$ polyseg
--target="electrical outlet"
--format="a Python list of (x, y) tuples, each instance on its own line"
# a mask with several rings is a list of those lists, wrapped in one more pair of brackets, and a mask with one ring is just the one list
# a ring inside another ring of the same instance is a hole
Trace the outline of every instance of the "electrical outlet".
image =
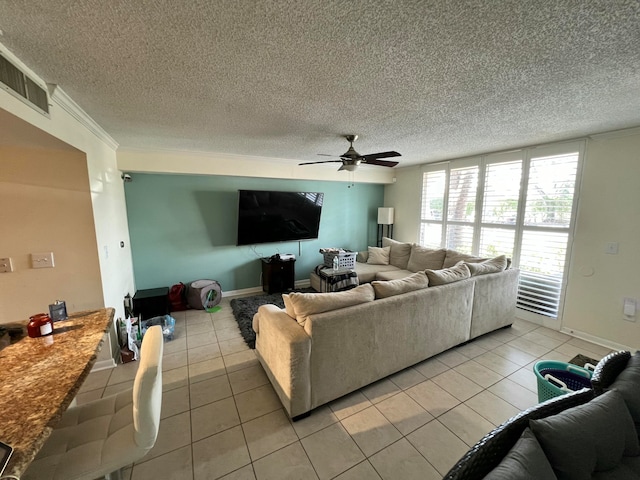
[(6, 258), (0, 258), (0, 273), (8, 273), (13, 272), (12, 258), (8, 257)]
[(32, 268), (52, 268), (55, 266), (54, 261), (53, 252), (48, 252), (44, 253), (31, 253), (31, 260)]

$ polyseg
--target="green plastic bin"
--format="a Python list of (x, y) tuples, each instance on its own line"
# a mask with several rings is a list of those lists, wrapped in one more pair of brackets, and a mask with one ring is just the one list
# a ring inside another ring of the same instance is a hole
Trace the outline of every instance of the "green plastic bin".
[(533, 369), (537, 378), (538, 394), (538, 398), (539, 402), (543, 402), (551, 398), (584, 388), (591, 388), (591, 381), (592, 371), (569, 363), (554, 361), (540, 361), (535, 364)]

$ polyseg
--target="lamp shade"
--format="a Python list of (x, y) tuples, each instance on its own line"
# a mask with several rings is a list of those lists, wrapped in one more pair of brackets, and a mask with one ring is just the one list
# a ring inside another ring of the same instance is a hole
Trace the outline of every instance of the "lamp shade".
[(394, 222), (394, 207), (379, 207), (378, 210), (378, 224), (385, 225), (392, 225)]

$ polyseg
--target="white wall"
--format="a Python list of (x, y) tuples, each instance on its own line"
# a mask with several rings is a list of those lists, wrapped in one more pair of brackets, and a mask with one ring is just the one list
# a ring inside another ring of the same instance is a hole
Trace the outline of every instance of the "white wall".
[[(640, 349), (640, 314), (636, 315), (634, 323), (623, 320), (623, 297), (635, 298), (640, 305), (640, 130), (636, 129), (633, 135), (618, 136), (602, 135), (588, 140), (587, 145), (575, 235), (569, 274), (566, 300), (562, 324), (563, 328), (585, 337), (603, 338), (617, 345)], [(610, 242), (619, 243), (619, 253), (615, 255), (605, 254), (605, 245)]]
[(419, 229), (421, 209), (422, 171), (420, 166), (404, 167), (395, 170), (396, 183), (385, 186), (385, 198), (384, 202), (386, 207), (394, 207), (394, 238), (400, 241), (411, 242), (417, 242), (419, 237)]
[[(624, 321), (622, 313), (622, 297), (634, 297), (640, 303), (640, 131), (636, 129), (624, 132), (595, 136), (587, 141), (576, 229), (570, 262), (565, 304), (561, 328), (578, 336), (614, 347), (640, 348), (640, 312), (635, 323)], [(419, 166), (396, 169), (396, 183), (385, 187), (385, 206), (395, 207), (396, 217), (394, 236), (397, 240), (414, 242), (418, 240), (422, 181), (422, 174)], [(607, 242), (619, 242), (619, 255), (610, 255), (603, 253)]]
[[(117, 166), (115, 149), (117, 145), (106, 134), (99, 136), (99, 127), (88, 128), (76, 110), (73, 114), (69, 109), (64, 109), (55, 101), (51, 102), (50, 119), (37, 112), (10, 94), (2, 90), (0, 94), (0, 108), (26, 122), (72, 146), (86, 155), (87, 167), (95, 228), (96, 242), (104, 306), (116, 308), (116, 318), (124, 316), (122, 301), (127, 292), (134, 294), (135, 290), (123, 185)], [(0, 43), (0, 51), (24, 70), (28, 69)], [(112, 354), (104, 347), (98, 360), (104, 360)], [(33, 79), (40, 82), (43, 87), (45, 83), (33, 73), (29, 71)], [(120, 241), (124, 241), (124, 248), (120, 247)]]

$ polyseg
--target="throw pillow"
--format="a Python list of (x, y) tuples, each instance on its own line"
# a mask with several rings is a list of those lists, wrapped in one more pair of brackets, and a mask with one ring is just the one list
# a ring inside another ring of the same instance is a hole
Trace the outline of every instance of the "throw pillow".
[(613, 383), (610, 388), (616, 390), (622, 395), (640, 434), (640, 350), (630, 358), (625, 369), (621, 372)]
[(468, 266), (465, 264), (461, 264), (450, 268), (437, 270), (426, 269), (425, 272), (429, 280), (429, 285), (434, 286), (443, 285), (459, 281), (471, 277)]
[(472, 276), (487, 274), (492, 273), (496, 273), (504, 271), (507, 267), (507, 259), (505, 255), (502, 255), (497, 257), (487, 260), (482, 261), (478, 263), (473, 263), (465, 262), (469, 269)]
[(635, 456), (640, 454), (640, 449), (633, 422), (622, 396), (614, 391), (609, 391), (585, 404), (568, 409), (556, 415), (537, 420), (530, 420), (529, 425), (541, 445), (559, 480), (574, 480), (591, 478), (594, 472), (611, 470), (620, 464), (623, 456)]
[(390, 264), (406, 271), (411, 251), (411, 244), (396, 241), (387, 237), (382, 237), (382, 247), (390, 247)]
[(371, 282), (375, 292), (376, 299), (389, 297), (428, 287), (429, 283), (428, 278), (424, 272), (418, 272), (414, 274), (400, 279), (384, 281), (375, 281)]
[(367, 252), (369, 251), (359, 251), (361, 252), (357, 252), (356, 259), (357, 262), (363, 263), (367, 263), (369, 253)]
[(446, 254), (446, 249), (432, 249), (413, 244), (411, 249), (411, 253), (407, 265), (406, 269), (415, 272), (428, 269), (438, 270), (442, 268), (444, 259)]
[(375, 265), (388, 265), (389, 261), (390, 247), (374, 247), (368, 246), (368, 256), (367, 263)]
[(486, 480), (523, 480), (536, 479), (553, 480), (557, 479), (555, 474), (538, 441), (529, 428), (526, 428), (520, 437), (498, 466), (493, 469), (489, 474), (482, 478)]
[(283, 302), (284, 302), (285, 310), (288, 315), (293, 318), (296, 318), (295, 310), (293, 305), (288, 294), (282, 294)]
[(463, 253), (453, 250), (447, 249), (445, 257), (443, 264), (443, 268), (448, 268), (455, 265), (461, 261), (469, 263), (474, 263), (481, 262), (487, 260), (487, 258), (483, 258)]
[(341, 292), (317, 293), (303, 293), (295, 292), (288, 294), (289, 301), (295, 312), (294, 316), (300, 325), (304, 325), (310, 315), (322, 313), (368, 302), (375, 300), (374, 288), (369, 284), (364, 284), (355, 288)]

